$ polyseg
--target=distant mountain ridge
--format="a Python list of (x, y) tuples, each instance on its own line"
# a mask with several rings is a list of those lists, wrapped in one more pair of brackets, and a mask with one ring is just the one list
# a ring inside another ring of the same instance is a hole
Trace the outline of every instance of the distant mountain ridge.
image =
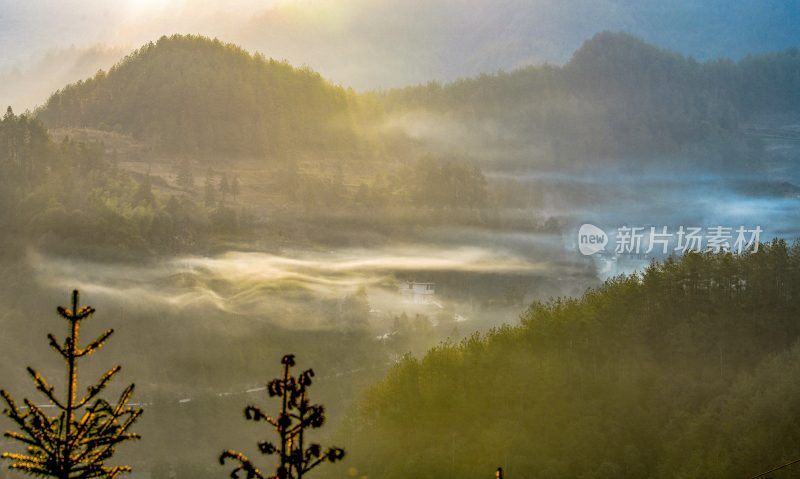
[(791, 49), (784, 52), (748, 57), (738, 62), (718, 60), (701, 63), (673, 52), (653, 46), (625, 33), (601, 32), (585, 42), (564, 66), (535, 66), (443, 84), (437, 82), (385, 92), (383, 98), (388, 110), (397, 114), (421, 109), (470, 126), (474, 135), (483, 135), (486, 144), (519, 144), (520, 151), (536, 144), (558, 163), (565, 159), (624, 157), (671, 153), (690, 144), (717, 142), (729, 151), (716, 152), (733, 161), (748, 162), (757, 145), (745, 143), (737, 132), (741, 123), (763, 114), (800, 112), (800, 50)]
[[(42, 53), (74, 44), (77, 48), (137, 45), (168, 32), (195, 32), (226, 40), (274, 58), (285, 59), (295, 65), (310, 65), (331, 80), (363, 91), (379, 88), (392, 88), (434, 80), (447, 81), (547, 62), (563, 65), (584, 40), (601, 31), (623, 31), (660, 46), (703, 61), (723, 57), (739, 60), (749, 55), (800, 46), (800, 2), (783, 0), (683, 0), (675, 3), (656, 0), (322, 0), (304, 1), (152, 2), (152, 9), (143, 7), (149, 3), (112, 0), (108, 2), (81, 2), (79, 7), (68, 2), (4, 2), (3, 27), (0, 31), (0, 73), (18, 63), (26, 74), (34, 72), (23, 67)], [(54, 87), (94, 74), (99, 63), (77, 65), (71, 57), (58, 57), (52, 66), (55, 71), (81, 70), (78, 76), (53, 75), (64, 79)], [(42, 85), (28, 104), (13, 94), (22, 88), (0, 84), (0, 94), (19, 112), (44, 100), (53, 88)], [(142, 13), (137, 19), (128, 18), (131, 7)]]
[(603, 32), (586, 41), (563, 67), (543, 65), (443, 84), (435, 83), (360, 95), (330, 83), (308, 68), (295, 69), (286, 63), (248, 54), (242, 48), (203, 37), (174, 35), (143, 46), (108, 71), (57, 91), (37, 113), (47, 126), (87, 127), (124, 132), (153, 142), (164, 151), (191, 154), (263, 155), (312, 149), (331, 151), (351, 148), (358, 143), (365, 127), (377, 129), (397, 116), (422, 109), (439, 117), (428, 128), (432, 133), (446, 121), (455, 122), (481, 147), (486, 145), (527, 150), (533, 144), (556, 162), (578, 158), (662, 154), (689, 143), (722, 141), (733, 149), (725, 155), (747, 162), (748, 147), (733, 135), (740, 122), (762, 113), (800, 111), (800, 50), (749, 57), (739, 62), (720, 60), (703, 63), (648, 44), (628, 34)]
[[(800, 46), (800, 3), (782, 0), (683, 0), (677, 3), (654, 0), (316, 0), (312, 2), (284, 2), (252, 20), (234, 39), (244, 45), (293, 62), (312, 65), (326, 76), (361, 90), (397, 87), (434, 80), (447, 81), (542, 63), (564, 64), (587, 38), (601, 31), (623, 31), (654, 44), (703, 61), (719, 58), (741, 59), (749, 55)], [(317, 21), (323, 14), (336, 20), (325, 22)]]

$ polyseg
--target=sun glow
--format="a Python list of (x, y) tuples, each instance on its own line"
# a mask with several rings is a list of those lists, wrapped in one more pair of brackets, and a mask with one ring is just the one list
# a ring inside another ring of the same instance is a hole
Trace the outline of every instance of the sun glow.
[(150, 13), (154, 11), (162, 10), (171, 3), (167, 0), (127, 0), (128, 8), (131, 13), (135, 14)]

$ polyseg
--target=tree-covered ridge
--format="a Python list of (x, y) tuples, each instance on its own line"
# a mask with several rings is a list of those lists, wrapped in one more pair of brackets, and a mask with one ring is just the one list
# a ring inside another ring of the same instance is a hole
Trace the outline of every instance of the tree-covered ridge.
[(294, 68), (287, 63), (250, 54), (236, 46), (196, 35), (173, 35), (145, 45), (105, 72), (100, 70), (94, 77), (68, 86), (53, 94), (37, 114), (48, 127), (69, 126), (89, 127), (130, 133), (138, 138), (154, 142), (164, 151), (191, 154), (263, 155), (279, 153), (291, 149), (342, 148), (352, 146), (355, 128), (352, 116), (354, 94), (325, 81), (320, 75), (307, 68)]
[(498, 329), (483, 337), (475, 336), (458, 344), (444, 344), (420, 359), (407, 358), (367, 394), (351, 424), (351, 458), (359, 469), (377, 477), (486, 477), (500, 464), (510, 477), (580, 478), (714, 478), (747, 477), (800, 457), (800, 407), (797, 382), (789, 379), (800, 375), (800, 247), (777, 241), (748, 256), (692, 254), (653, 265), (642, 274), (615, 278), (578, 299), (561, 299), (531, 305), (521, 318), (521, 326)]
[[(353, 146), (384, 145), (398, 151), (408, 146), (408, 141), (392, 143), (384, 128), (405, 112), (421, 110), (443, 116), (445, 121), (458, 123), (471, 138), (486, 148), (539, 152), (557, 163), (600, 157), (606, 158), (671, 153), (691, 144), (716, 144), (726, 163), (750, 166), (758, 145), (746, 142), (736, 133), (740, 125), (761, 115), (800, 111), (800, 54), (797, 49), (745, 58), (738, 62), (723, 59), (702, 63), (648, 44), (628, 34), (603, 32), (588, 40), (565, 66), (535, 66), (443, 84), (436, 83), (361, 95), (331, 84), (308, 68), (294, 68), (287, 63), (250, 54), (237, 46), (200, 36), (174, 35), (143, 46), (107, 71), (57, 91), (37, 113), (47, 126), (88, 127), (123, 132), (156, 144), (164, 152), (190, 154), (265, 155), (307, 151), (352, 151)], [(439, 120), (430, 129), (442, 127)]]
[(648, 44), (628, 34), (603, 32), (586, 41), (565, 66), (543, 65), (462, 80), (443, 85), (437, 82), (385, 92), (379, 95), (389, 111), (421, 109), (436, 111), (474, 127), (475, 132), (501, 131), (494, 141), (508, 145), (515, 141), (546, 146), (556, 158), (607, 157), (671, 152), (685, 143), (723, 141), (736, 145), (735, 132), (741, 123), (760, 115), (800, 111), (800, 51), (793, 49), (784, 52), (749, 57), (737, 62), (723, 59), (702, 63)]

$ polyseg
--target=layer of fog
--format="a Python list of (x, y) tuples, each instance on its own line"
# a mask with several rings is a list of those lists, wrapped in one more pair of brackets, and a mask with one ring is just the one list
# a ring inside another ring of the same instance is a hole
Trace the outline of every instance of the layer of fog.
[(49, 289), (66, 291), (75, 287), (92, 297), (122, 302), (134, 300), (155, 307), (184, 309), (213, 307), (224, 313), (257, 317), (266, 316), (286, 327), (296, 329), (330, 327), (312, 318), (282, 317), (271, 315), (287, 302), (323, 299), (334, 300), (353, 294), (360, 288), (365, 288), (371, 303), (379, 297), (382, 308), (401, 312), (406, 308), (397, 289), (403, 278), (425, 279), (425, 275), (433, 273), (514, 275), (519, 274), (545, 275), (554, 273), (555, 265), (542, 258), (526, 257), (507, 251), (477, 247), (448, 247), (423, 246), (414, 248), (390, 248), (371, 250), (342, 250), (323, 253), (297, 252), (280, 255), (257, 252), (230, 252), (214, 257), (182, 257), (151, 265), (102, 264), (46, 256), (30, 251), (28, 260), (40, 285)]

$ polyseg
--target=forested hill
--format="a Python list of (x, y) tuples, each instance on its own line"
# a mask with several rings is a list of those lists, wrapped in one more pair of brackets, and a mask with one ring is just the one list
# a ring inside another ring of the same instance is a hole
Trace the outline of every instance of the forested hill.
[(133, 134), (137, 138), (153, 142), (162, 151), (193, 154), (265, 155), (289, 150), (324, 148), (334, 150), (351, 146), (355, 138), (352, 112), (354, 97), (348, 91), (329, 83), (307, 67), (298, 69), (285, 63), (250, 54), (236, 46), (199, 36), (174, 35), (149, 43), (126, 57), (107, 72), (100, 71), (94, 77), (65, 87), (51, 96), (37, 116), (49, 127), (67, 126), (96, 128)]
[[(795, 379), (800, 373), (800, 246), (777, 241), (745, 256), (693, 254), (654, 265), (641, 275), (615, 278), (580, 299), (563, 299), (534, 304), (522, 315), (522, 324), (434, 349), (421, 360), (407, 358), (366, 395), (348, 433), (350, 461), (366, 475), (388, 479), (411, 477), (482, 478), (502, 464), (510, 477), (611, 479), (749, 477), (800, 457), (800, 390)], [(794, 468), (774, 477), (796, 477), (800, 469)]]
[(549, 147), (554, 154), (569, 157), (635, 155), (670, 152), (685, 144), (723, 140), (731, 145), (739, 124), (763, 114), (800, 112), (800, 50), (794, 49), (783, 52), (749, 57), (738, 62), (719, 60), (703, 63), (648, 44), (628, 34), (603, 32), (586, 41), (565, 66), (534, 66), (507, 73), (487, 75), (446, 84), (433, 83), (385, 92), (381, 97), (389, 111), (399, 112), (417, 109), (436, 112), (474, 127), (473, 131), (492, 141), (491, 131), (503, 132), (493, 138), (499, 143), (517, 142)]
[[(760, 153), (737, 133), (740, 125), (759, 116), (800, 112), (800, 50), (749, 57), (738, 62), (720, 60), (702, 63), (656, 47), (627, 34), (605, 32), (586, 41), (565, 66), (542, 65), (443, 84), (438, 83), (359, 95), (327, 82), (312, 70), (250, 54), (236, 46), (199, 36), (174, 35), (143, 46), (107, 71), (57, 91), (37, 113), (47, 127), (86, 127), (123, 132), (154, 143), (161, 151), (186, 154), (265, 155), (312, 150), (329, 152), (347, 150), (366, 141), (366, 132), (388, 132), (384, 126), (404, 124), (402, 140), (423, 138), (423, 154), (432, 150), (425, 137), (446, 145), (451, 155), (454, 144), (471, 156), (480, 156), (482, 151), (505, 152), (517, 149), (521, 160), (529, 163), (533, 151), (560, 165), (599, 158), (642, 157), (674, 152), (687, 145), (720, 145), (726, 168), (739, 160), (749, 168)], [(408, 113), (421, 111), (428, 115), (421, 121)]]

